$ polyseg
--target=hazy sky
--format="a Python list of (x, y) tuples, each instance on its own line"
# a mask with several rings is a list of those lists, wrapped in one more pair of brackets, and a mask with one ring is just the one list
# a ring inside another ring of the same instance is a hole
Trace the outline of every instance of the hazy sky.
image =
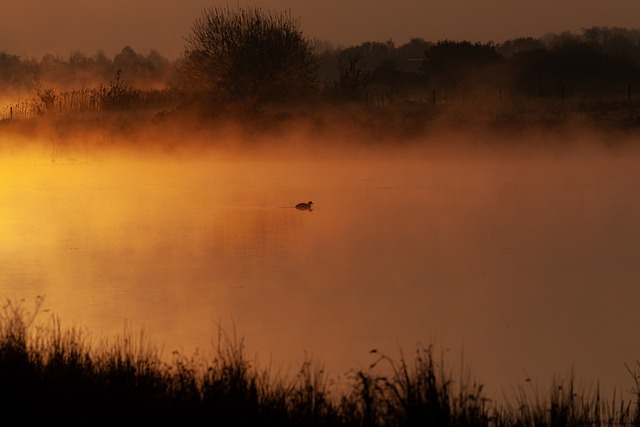
[(518, 36), (541, 36), (548, 32), (577, 31), (584, 27), (599, 26), (640, 27), (640, 0), (347, 0), (267, 0), (256, 2), (241, 0), (224, 1), (208, 0), (0, 0), (0, 51), (39, 58), (43, 53), (56, 53), (66, 56), (75, 49), (91, 54), (100, 49), (111, 55), (118, 52), (127, 44), (141, 54), (155, 48), (167, 57), (177, 57), (183, 46), (183, 36), (189, 33), (192, 24), (206, 5), (257, 6), (265, 9), (290, 10), (293, 16), (299, 18), (306, 34), (322, 41), (330, 41), (339, 45), (352, 45), (367, 41), (385, 41), (391, 39), (400, 45), (413, 37), (421, 37), (433, 41), (444, 39), (499, 42)]

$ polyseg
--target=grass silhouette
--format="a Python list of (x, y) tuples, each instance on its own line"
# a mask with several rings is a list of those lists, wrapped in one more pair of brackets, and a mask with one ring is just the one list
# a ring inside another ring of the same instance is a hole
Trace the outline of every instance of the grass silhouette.
[(443, 360), (436, 359), (432, 346), (418, 348), (413, 359), (409, 360), (401, 353), (398, 360), (373, 350), (379, 357), (367, 370), (352, 371), (347, 390), (337, 393), (322, 369), (305, 360), (293, 378), (283, 378), (256, 367), (245, 355), (243, 341), (221, 330), (213, 357), (174, 353), (172, 361), (165, 362), (156, 348), (147, 341), (142, 330), (138, 335), (128, 328), (122, 335), (95, 345), (80, 328), (63, 329), (55, 315), (44, 323), (36, 322), (44, 299), (37, 298), (34, 311), (28, 311), (22, 302), (7, 301), (0, 312), (0, 425), (33, 425), (46, 422), (60, 422), (66, 425), (144, 425), (159, 424), (241, 426), (543, 426), (639, 425), (640, 367), (628, 368), (635, 383), (635, 402), (603, 401), (598, 393), (577, 392), (573, 377), (555, 382), (548, 395), (542, 395), (522, 386), (507, 404), (499, 405), (483, 396), (483, 386), (471, 381), (469, 374), (461, 373), (457, 381), (446, 370)]

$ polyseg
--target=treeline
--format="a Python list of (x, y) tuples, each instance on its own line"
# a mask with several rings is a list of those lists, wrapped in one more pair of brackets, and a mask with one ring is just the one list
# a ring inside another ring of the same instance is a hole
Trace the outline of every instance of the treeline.
[(175, 99), (168, 87), (174, 68), (174, 63), (160, 54), (157, 50), (152, 50), (145, 54), (137, 53), (127, 45), (117, 54), (110, 58), (101, 50), (90, 56), (78, 51), (72, 52), (68, 58), (58, 55), (46, 54), (39, 60), (24, 58), (4, 52), (0, 53), (0, 119), (29, 118), (52, 114), (108, 110), (125, 110), (141, 106), (153, 106), (162, 108)]
[(145, 54), (138, 53), (127, 45), (119, 53), (112, 57), (108, 57), (104, 51), (98, 51), (91, 56), (76, 50), (66, 57), (60, 55), (46, 54), (39, 60), (33, 58), (23, 57), (5, 52), (0, 52), (0, 92), (19, 93), (32, 91), (35, 87), (36, 80), (46, 86), (54, 87), (59, 90), (71, 90), (98, 86), (106, 83), (113, 79), (117, 71), (121, 70), (128, 83), (139, 88), (161, 88), (165, 87), (173, 68), (173, 63), (156, 50), (152, 50)]
[(508, 40), (500, 44), (449, 40), (430, 42), (418, 37), (398, 47), (392, 42), (367, 42), (360, 45), (324, 52), (321, 70), (335, 80), (343, 93), (355, 98), (382, 91), (400, 96), (410, 94), (431, 94), (435, 90), (463, 95), (490, 91), (495, 94), (530, 96), (612, 95), (616, 93), (628, 95), (629, 86), (635, 87), (636, 93), (640, 93), (640, 30), (600, 27), (591, 27), (578, 34), (573, 33), (549, 34), (541, 38), (524, 37)]
[[(155, 50), (142, 54), (128, 46), (110, 59), (102, 50), (90, 55), (74, 51), (67, 57), (47, 54), (38, 60), (0, 52), (0, 118), (27, 118), (53, 113), (127, 109), (143, 107), (158, 111), (192, 108), (219, 112), (231, 105), (256, 109), (266, 104), (355, 102), (377, 106), (410, 102), (424, 106), (443, 105), (470, 100), (484, 102), (502, 99), (564, 99), (569, 97), (606, 102), (637, 99), (640, 93), (640, 30), (602, 27), (585, 28), (579, 33), (549, 34), (540, 38), (517, 38), (500, 43), (441, 40), (436, 42), (415, 38), (399, 46), (392, 42), (368, 42), (346, 48), (323, 45), (304, 36), (298, 22), (286, 13), (273, 13), (255, 9), (211, 8), (195, 21), (181, 57), (170, 61)], [(507, 120), (523, 116), (523, 110), (519, 105), (517, 113)]]

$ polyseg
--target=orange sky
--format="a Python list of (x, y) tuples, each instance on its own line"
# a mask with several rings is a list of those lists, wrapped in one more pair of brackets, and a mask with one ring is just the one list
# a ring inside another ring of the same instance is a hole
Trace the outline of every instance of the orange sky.
[(444, 39), (499, 42), (518, 36), (541, 36), (548, 32), (577, 31), (584, 27), (601, 26), (640, 27), (640, 1), (636, 0), (431, 0), (267, 0), (256, 2), (241, 0), (91, 0), (60, 0), (54, 1), (36, 0), (0, 1), (0, 51), (39, 58), (44, 53), (57, 53), (66, 57), (74, 49), (90, 54), (101, 48), (109, 54), (117, 53), (127, 44), (142, 53), (154, 48), (170, 58), (176, 57), (183, 46), (183, 36), (189, 32), (192, 22), (207, 5), (255, 6), (274, 10), (290, 9), (293, 16), (300, 18), (305, 33), (320, 40), (343, 45), (359, 44), (364, 41), (384, 41), (391, 39), (400, 45), (412, 37), (421, 37), (433, 41)]

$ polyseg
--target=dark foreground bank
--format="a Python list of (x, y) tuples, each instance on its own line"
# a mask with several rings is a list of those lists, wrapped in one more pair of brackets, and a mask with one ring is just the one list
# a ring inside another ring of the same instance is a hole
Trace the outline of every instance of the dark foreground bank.
[(577, 390), (572, 379), (556, 383), (547, 394), (532, 394), (529, 388), (523, 387), (503, 405), (484, 397), (482, 385), (473, 382), (467, 374), (455, 379), (430, 347), (418, 349), (410, 360), (404, 357), (394, 359), (382, 354), (371, 369), (352, 371), (349, 384), (337, 391), (320, 369), (308, 361), (302, 363), (299, 372), (293, 378), (282, 378), (256, 366), (245, 355), (242, 341), (221, 333), (217, 350), (211, 357), (174, 353), (171, 362), (163, 361), (159, 352), (140, 335), (128, 332), (111, 340), (95, 344), (80, 328), (63, 329), (55, 317), (42, 323), (36, 319), (42, 302), (39, 298), (33, 311), (27, 310), (21, 303), (7, 302), (0, 312), (0, 425), (30, 425), (60, 423), (67, 425), (148, 425), (291, 426), (538, 426), (639, 425), (640, 384), (640, 363), (629, 370), (635, 396), (631, 401), (601, 399), (598, 393), (587, 393)]

